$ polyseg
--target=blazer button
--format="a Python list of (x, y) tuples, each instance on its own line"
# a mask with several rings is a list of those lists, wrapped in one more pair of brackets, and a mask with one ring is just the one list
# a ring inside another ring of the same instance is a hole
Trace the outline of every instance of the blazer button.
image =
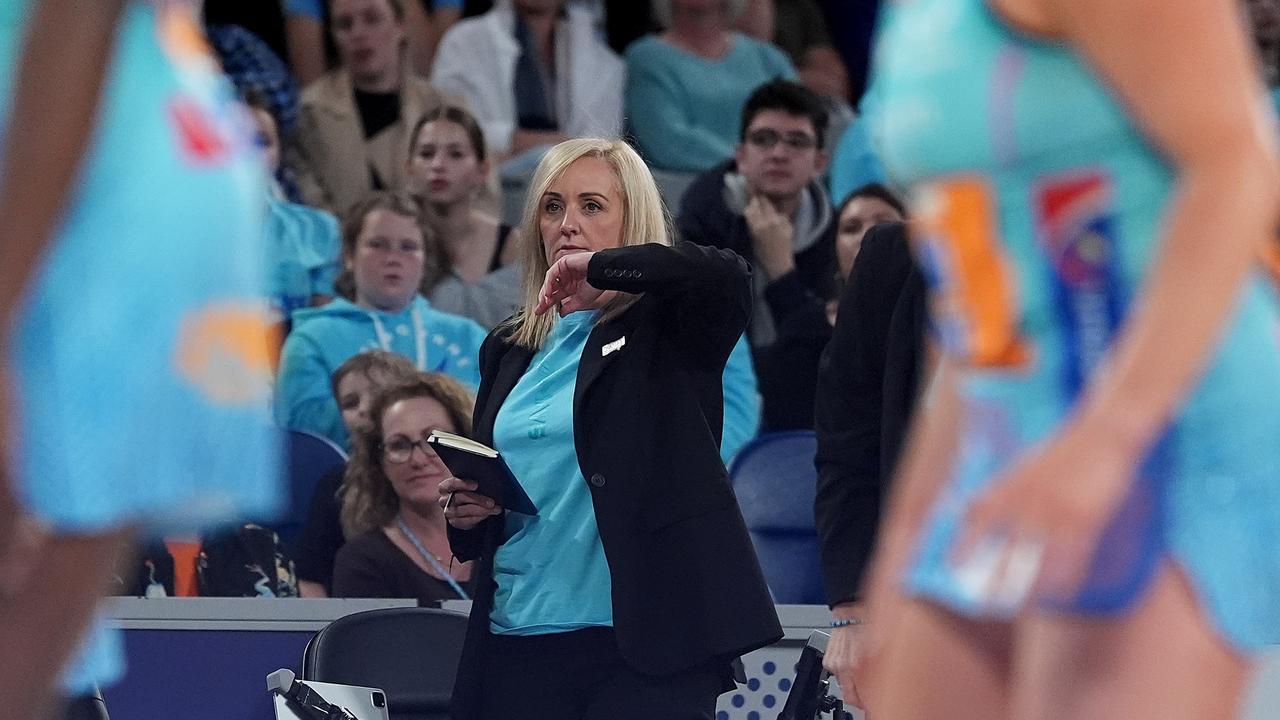
[(597, 488), (602, 487), (606, 485), (606, 480), (604, 476), (600, 473), (596, 473), (591, 476), (589, 481), (591, 485)]

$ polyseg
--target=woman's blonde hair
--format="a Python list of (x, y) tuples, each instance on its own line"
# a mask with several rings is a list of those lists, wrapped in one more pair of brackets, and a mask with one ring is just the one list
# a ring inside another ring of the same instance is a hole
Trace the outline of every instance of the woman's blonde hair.
[[(539, 163), (530, 185), (518, 234), (522, 264), (522, 305), (514, 317), (501, 327), (515, 344), (535, 350), (541, 348), (554, 322), (552, 311), (538, 317), (534, 313), (549, 265), (543, 245), (539, 221), (544, 195), (573, 163), (586, 156), (603, 160), (614, 170), (623, 202), (623, 217), (620, 245), (627, 246), (647, 243), (672, 244), (671, 220), (651, 172), (635, 150), (628, 143), (617, 139), (583, 138), (564, 141), (551, 148)], [(623, 312), (638, 299), (637, 295), (619, 294), (603, 308), (602, 319), (614, 317)]]
[(344, 535), (348, 540), (389, 524), (399, 511), (399, 499), (382, 467), (383, 416), (389, 407), (399, 401), (415, 398), (431, 398), (442, 405), (454, 427), (449, 431), (470, 437), (474, 400), (464, 386), (444, 374), (418, 372), (410, 380), (380, 388), (371, 406), (372, 429), (356, 433), (352, 440), (352, 455), (346, 467), (341, 493), (340, 519)]
[[(653, 0), (651, 5), (652, 19), (662, 28), (670, 28), (673, 22), (673, 0)], [(746, 12), (749, 0), (724, 0), (727, 25), (734, 23)]]

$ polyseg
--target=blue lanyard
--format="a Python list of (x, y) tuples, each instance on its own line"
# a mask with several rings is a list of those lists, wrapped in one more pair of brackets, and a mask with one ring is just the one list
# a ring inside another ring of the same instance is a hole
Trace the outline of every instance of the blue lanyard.
[(444, 566), (425, 547), (411, 531), (398, 515), (397, 522), (402, 532), (420, 554), (442, 577), (446, 581), (462, 600), (470, 600), (470, 597)]

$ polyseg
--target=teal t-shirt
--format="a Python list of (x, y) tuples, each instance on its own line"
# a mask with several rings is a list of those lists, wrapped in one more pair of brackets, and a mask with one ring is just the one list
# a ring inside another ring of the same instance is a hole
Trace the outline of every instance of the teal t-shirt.
[(506, 540), (494, 555), (495, 598), (489, 628), (494, 634), (539, 635), (613, 624), (610, 574), (597, 526), (592, 497), (578, 463), (573, 430), (573, 400), (580, 358), (597, 314), (580, 311), (558, 319), (550, 335), (500, 409), (495, 421), (493, 442), (540, 512), (537, 518), (509, 512), (506, 517)]

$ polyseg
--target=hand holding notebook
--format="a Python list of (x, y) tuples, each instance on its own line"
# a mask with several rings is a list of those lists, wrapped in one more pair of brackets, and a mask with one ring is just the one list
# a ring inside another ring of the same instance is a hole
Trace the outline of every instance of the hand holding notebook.
[(428, 439), (428, 443), (455, 477), (477, 483), (478, 487), (476, 492), (492, 499), (499, 505), (508, 510), (528, 515), (538, 515), (537, 509), (497, 451), (479, 442), (454, 434), (435, 429)]

